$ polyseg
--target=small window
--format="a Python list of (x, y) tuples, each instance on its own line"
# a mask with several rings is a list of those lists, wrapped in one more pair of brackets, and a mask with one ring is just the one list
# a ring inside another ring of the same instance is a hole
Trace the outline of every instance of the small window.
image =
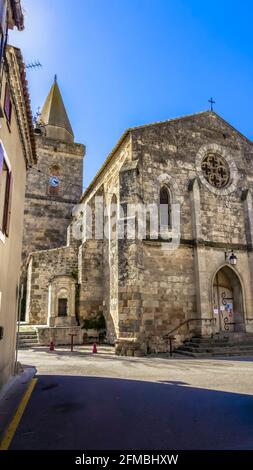
[(11, 207), (12, 183), (12, 174), (6, 161), (4, 157), (3, 149), (0, 144), (0, 230), (4, 235), (8, 236), (9, 234), (10, 219)]
[(12, 105), (11, 100), (9, 88), (7, 84), (6, 83), (5, 93), (4, 106), (4, 110), (7, 121), (10, 126), (11, 123), (12, 109)]
[(170, 227), (171, 225), (171, 203), (169, 190), (165, 187), (163, 187), (160, 191), (160, 225), (161, 229)]
[(66, 298), (61, 298), (59, 299), (58, 300), (58, 316), (61, 317), (66, 317), (67, 315), (67, 303), (68, 303)]
[(59, 185), (55, 186), (54, 187), (50, 181), (49, 186), (49, 187), (48, 191), (50, 195), (58, 195), (59, 193)]

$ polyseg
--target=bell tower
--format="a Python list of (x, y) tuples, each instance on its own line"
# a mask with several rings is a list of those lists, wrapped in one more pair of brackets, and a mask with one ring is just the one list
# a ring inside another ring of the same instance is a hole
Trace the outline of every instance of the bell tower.
[(35, 130), (38, 162), (36, 166), (32, 167), (28, 173), (26, 191), (24, 225), (23, 252), (23, 263), (31, 252), (59, 247), (66, 245), (67, 229), (70, 222), (73, 207), (78, 203), (82, 193), (83, 173), (83, 161), (85, 153), (85, 146), (74, 142), (74, 135), (57, 81), (56, 76), (44, 104), (40, 115), (35, 126)]

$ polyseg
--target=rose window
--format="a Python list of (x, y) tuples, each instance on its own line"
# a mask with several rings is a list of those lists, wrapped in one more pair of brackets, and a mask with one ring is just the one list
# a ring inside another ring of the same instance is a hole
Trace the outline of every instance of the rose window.
[(202, 171), (206, 180), (210, 184), (216, 188), (222, 188), (226, 187), (228, 183), (230, 178), (230, 174), (229, 167), (227, 163), (220, 155), (213, 153), (209, 153), (203, 160), (201, 165)]

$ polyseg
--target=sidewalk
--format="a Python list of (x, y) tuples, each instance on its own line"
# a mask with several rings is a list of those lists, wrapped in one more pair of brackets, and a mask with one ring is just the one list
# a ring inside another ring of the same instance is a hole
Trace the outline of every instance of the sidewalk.
[(31, 380), (36, 373), (36, 368), (29, 366), (24, 366), (23, 371), (15, 376), (13, 376), (9, 383), (5, 387), (0, 396), (0, 443), (2, 439), (8, 426), (16, 412), (17, 409), (29, 385)]

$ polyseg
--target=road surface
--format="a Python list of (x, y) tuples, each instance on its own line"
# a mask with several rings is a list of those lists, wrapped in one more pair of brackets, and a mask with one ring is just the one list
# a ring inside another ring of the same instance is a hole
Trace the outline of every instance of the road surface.
[(98, 355), (92, 355), (89, 347), (78, 347), (74, 353), (70, 353), (66, 347), (52, 353), (46, 348), (36, 348), (32, 350), (20, 352), (19, 360), (27, 364), (34, 364), (38, 371), (38, 381), (30, 399), (20, 424), (12, 441), (10, 449), (38, 450), (42, 449), (101, 450), (117, 449), (126, 450), (144, 450), (223, 449), (253, 449), (253, 399), (252, 394), (253, 358), (209, 359), (171, 359), (163, 357), (137, 358), (115, 357), (111, 348), (99, 348)]

